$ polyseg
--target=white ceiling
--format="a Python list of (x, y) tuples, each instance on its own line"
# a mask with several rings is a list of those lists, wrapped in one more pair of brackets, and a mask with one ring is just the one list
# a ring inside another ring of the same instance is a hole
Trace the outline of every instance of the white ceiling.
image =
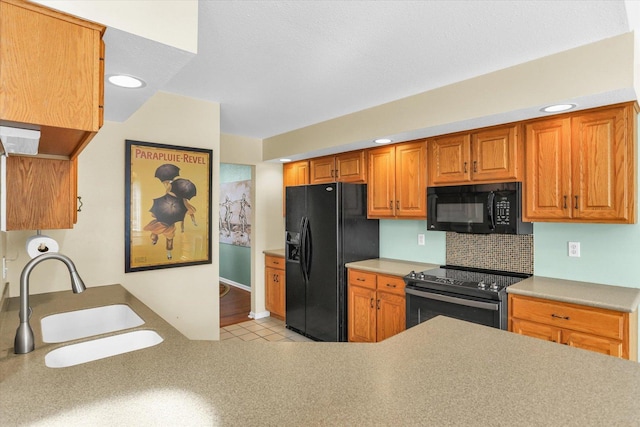
[(477, 1), (199, 1), (198, 53), (194, 54), (110, 28), (104, 37), (107, 48), (106, 73), (122, 72), (143, 77), (148, 84), (144, 89), (126, 90), (105, 85), (105, 119), (123, 122), (158, 90), (221, 103), (221, 132), (259, 138), (268, 137), (576, 47), (631, 31), (640, 19), (640, 4), (637, 0), (617, 1), (531, 1), (527, 0)]

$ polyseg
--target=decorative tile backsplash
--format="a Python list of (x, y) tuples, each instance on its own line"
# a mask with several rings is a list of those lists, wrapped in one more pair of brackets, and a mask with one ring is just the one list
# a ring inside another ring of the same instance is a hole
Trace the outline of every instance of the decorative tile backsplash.
[(467, 234), (451, 232), (446, 232), (446, 264), (452, 265), (522, 273), (533, 274), (533, 235), (499, 235)]

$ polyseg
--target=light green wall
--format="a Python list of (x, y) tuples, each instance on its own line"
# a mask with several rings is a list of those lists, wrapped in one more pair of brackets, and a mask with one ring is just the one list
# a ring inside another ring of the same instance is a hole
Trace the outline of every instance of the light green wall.
[[(392, 220), (380, 220), (380, 257), (427, 263), (444, 264), (446, 256), (445, 238), (446, 232), (433, 231), (427, 232), (426, 221)], [(418, 234), (425, 234), (425, 246), (419, 246), (418, 244)]]
[[(219, 243), (219, 253), (220, 277), (250, 287), (251, 285), (251, 248), (232, 245), (224, 243)], [(220, 166), (220, 183), (243, 181), (251, 179), (251, 166), (221, 163)]]

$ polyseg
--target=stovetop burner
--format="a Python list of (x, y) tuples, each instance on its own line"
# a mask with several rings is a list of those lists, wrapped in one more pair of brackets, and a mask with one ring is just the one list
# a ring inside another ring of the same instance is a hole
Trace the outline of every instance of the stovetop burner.
[(457, 266), (441, 266), (440, 268), (432, 269), (417, 273), (413, 271), (405, 277), (406, 285), (412, 287), (429, 289), (495, 299), (498, 293), (502, 293), (505, 288), (530, 276), (526, 274), (470, 268)]

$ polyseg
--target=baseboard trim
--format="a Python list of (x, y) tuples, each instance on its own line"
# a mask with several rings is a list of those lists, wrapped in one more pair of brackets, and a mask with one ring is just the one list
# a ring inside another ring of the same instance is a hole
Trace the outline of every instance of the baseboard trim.
[(251, 287), (231, 280), (220, 277), (219, 281), (225, 284), (239, 288), (249, 292), (251, 292)]
[(270, 313), (269, 311), (265, 311), (257, 313), (253, 312), (250, 312), (249, 317), (256, 320), (259, 319), (263, 318), (270, 317)]

